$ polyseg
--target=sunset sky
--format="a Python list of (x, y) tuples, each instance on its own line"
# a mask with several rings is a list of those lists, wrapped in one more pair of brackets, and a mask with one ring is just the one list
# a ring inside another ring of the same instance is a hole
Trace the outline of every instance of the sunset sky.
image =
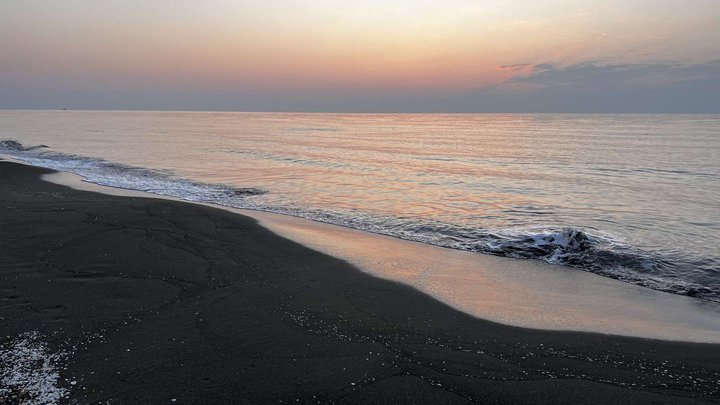
[(0, 3), (0, 108), (53, 108), (276, 111), (441, 112), (720, 112), (720, 2), (716, 0), (339, 0), (171, 0), (5, 0)]

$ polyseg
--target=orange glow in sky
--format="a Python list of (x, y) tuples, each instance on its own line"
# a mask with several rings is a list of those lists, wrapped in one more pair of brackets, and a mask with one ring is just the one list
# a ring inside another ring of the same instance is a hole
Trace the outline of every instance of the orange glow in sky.
[(100, 82), (113, 81), (141, 86), (148, 84), (220, 89), (237, 88), (283, 92), (298, 92), (320, 89), (337, 92), (401, 91), (410, 94), (431, 90), (446, 95), (502, 84), (515, 76), (531, 74), (533, 67), (510, 69), (500, 67), (552, 63), (562, 66), (589, 61), (620, 63), (652, 61), (699, 62), (720, 59), (719, 8), (716, 0), (636, 0), (632, 1), (548, 0), (413, 0), (216, 0), (200, 2), (186, 0), (128, 1), (53, 0), (18, 1), (0, 3), (0, 49), (3, 55), (1, 63), (4, 80), (19, 81), (53, 76), (91, 87)]

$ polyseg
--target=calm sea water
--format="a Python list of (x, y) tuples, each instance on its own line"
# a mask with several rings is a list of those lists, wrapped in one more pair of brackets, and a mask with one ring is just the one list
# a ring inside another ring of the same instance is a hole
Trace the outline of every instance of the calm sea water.
[(96, 183), (239, 207), (279, 212), (447, 247), (562, 264), (662, 290), (720, 302), (720, 115), (405, 115), (228, 113), (17, 111), (0, 111), (0, 152), (36, 165), (77, 173)]

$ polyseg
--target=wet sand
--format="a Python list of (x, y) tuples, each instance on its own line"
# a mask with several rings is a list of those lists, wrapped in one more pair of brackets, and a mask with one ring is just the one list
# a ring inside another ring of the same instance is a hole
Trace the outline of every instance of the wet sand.
[[(77, 402), (162, 403), (313, 402), (554, 403), (720, 402), (720, 346), (623, 337), (592, 333), (548, 331), (508, 326), (472, 317), (404, 284), (371, 276), (351, 264), (274, 234), (251, 218), (213, 208), (167, 200), (113, 196), (71, 189), (39, 180), (46, 170), (0, 161), (0, 342), (5, 350), (30, 331), (47, 344), (48, 353), (66, 353), (52, 359), (60, 375), (56, 384)], [(5, 400), (32, 395), (28, 387), (10, 386), (3, 379)]]
[[(653, 290), (566, 266), (552, 265), (536, 260), (521, 260), (448, 249), (285, 215), (203, 204), (254, 218), (262, 226), (279, 235), (334, 257), (344, 260), (373, 275), (412, 286), (453, 307), (476, 317), (509, 325), (540, 329), (583, 331), (661, 339), (720, 344), (720, 304), (713, 302)], [(43, 180), (77, 189), (119, 196), (130, 196), (179, 200), (143, 192), (102, 186), (87, 182), (81, 177), (70, 173), (56, 172), (43, 175)]]

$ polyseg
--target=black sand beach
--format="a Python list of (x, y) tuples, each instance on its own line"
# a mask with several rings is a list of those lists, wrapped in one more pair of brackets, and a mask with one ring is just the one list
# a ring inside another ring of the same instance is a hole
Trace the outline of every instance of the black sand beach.
[[(226, 403), (301, 402), (384, 403), (720, 403), (720, 346), (684, 343), (594, 334), (532, 330), (501, 325), (467, 316), (411, 288), (369, 276), (346, 263), (275, 235), (248, 218), (216, 209), (173, 201), (111, 196), (79, 191), (39, 180), (43, 170), (0, 161), (0, 342), (6, 351), (29, 332), (36, 332), (52, 353), (67, 353), (56, 361), (60, 370), (59, 384), (76, 403)], [(0, 382), (0, 403), (19, 403), (33, 394), (26, 387)], [(11, 365), (5, 362), (0, 367), (5, 373)]]

